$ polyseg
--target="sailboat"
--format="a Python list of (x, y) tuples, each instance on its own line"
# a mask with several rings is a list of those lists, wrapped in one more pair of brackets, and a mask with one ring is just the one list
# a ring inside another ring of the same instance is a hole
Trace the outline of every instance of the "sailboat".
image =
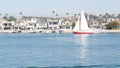
[(81, 13), (81, 17), (80, 15), (73, 30), (73, 33), (76, 34), (93, 34), (95, 32), (89, 28), (88, 25), (88, 24), (83, 11)]

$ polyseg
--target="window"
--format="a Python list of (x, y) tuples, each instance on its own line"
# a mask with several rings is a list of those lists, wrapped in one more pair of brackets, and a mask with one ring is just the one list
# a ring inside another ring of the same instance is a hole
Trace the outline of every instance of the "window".
[(4, 23), (4, 26), (7, 26), (7, 23)]
[(57, 25), (59, 23), (57, 22), (53, 22), (53, 25)]

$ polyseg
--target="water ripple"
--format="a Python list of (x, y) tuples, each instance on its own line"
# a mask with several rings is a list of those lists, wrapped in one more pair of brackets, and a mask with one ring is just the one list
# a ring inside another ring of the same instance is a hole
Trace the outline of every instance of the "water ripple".
[(69, 66), (71, 67), (67, 66), (58, 66), (46, 67), (34, 67), (36, 66), (26, 67), (27, 68), (120, 68), (120, 65), (92, 65), (88, 66)]

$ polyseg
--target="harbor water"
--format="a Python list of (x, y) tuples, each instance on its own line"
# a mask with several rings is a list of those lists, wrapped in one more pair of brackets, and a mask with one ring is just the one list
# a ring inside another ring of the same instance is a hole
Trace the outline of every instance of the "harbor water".
[(2, 34), (1, 32), (0, 37), (0, 68), (120, 68), (120, 34), (118, 33), (112, 33), (96, 34), (92, 34), (88, 35), (88, 34), (83, 35), (65, 34), (54, 34), (56, 33), (50, 34)]

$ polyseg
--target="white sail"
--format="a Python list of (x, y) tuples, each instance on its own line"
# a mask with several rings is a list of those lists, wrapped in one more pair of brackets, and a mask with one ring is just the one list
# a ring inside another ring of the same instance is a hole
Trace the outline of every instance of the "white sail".
[(90, 34), (103, 32), (99, 30), (100, 31), (92, 30), (88, 27), (88, 24), (85, 16), (83, 10), (81, 13), (81, 18), (79, 17), (77, 22), (76, 23), (74, 30), (73, 28), (73, 33), (76, 34)]
[(90, 30), (88, 26), (88, 24), (83, 11), (81, 13), (81, 22), (80, 20), (81, 26), (81, 30), (86, 30), (84, 31), (88, 30), (86, 31)]
[(73, 30), (74, 31), (79, 31), (80, 29), (80, 16), (75, 24), (75, 26)]

